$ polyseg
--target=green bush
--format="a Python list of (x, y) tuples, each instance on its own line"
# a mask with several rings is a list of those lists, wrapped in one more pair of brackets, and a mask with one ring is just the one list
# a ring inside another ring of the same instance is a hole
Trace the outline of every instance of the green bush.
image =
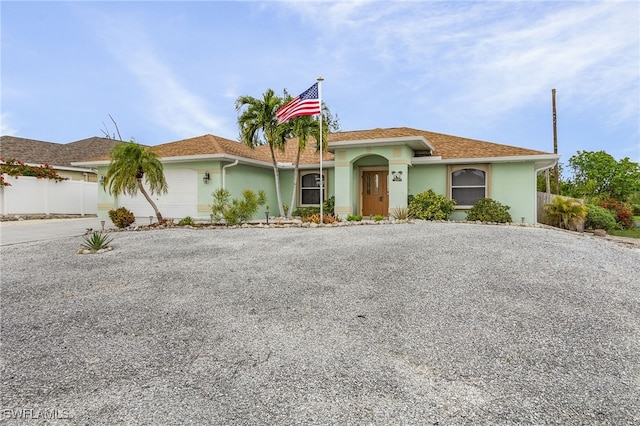
[(212, 212), (216, 221), (224, 221), (226, 225), (235, 225), (247, 222), (255, 215), (260, 205), (266, 204), (266, 196), (265, 192), (260, 190), (257, 195), (254, 191), (247, 189), (243, 191), (243, 199), (230, 199), (230, 192), (224, 189), (218, 189), (213, 194), (214, 202), (212, 205)]
[(382, 215), (375, 215), (374, 218), (375, 221), (381, 221), (385, 219), (386, 218)]
[(504, 223), (512, 222), (511, 214), (507, 211), (511, 208), (495, 200), (488, 198), (481, 198), (470, 209), (467, 214), (466, 220), (471, 221), (493, 222)]
[(179, 221), (178, 224), (179, 225), (181, 226), (194, 225), (194, 223), (193, 219), (189, 216), (187, 216)]
[(616, 221), (613, 213), (606, 209), (597, 205), (587, 205), (587, 211), (585, 227), (587, 229), (599, 229), (610, 230), (616, 228)]
[(455, 200), (447, 200), (444, 196), (436, 194), (431, 189), (418, 194), (412, 197), (409, 206), (409, 214), (414, 218), (428, 220), (448, 220), (451, 214), (454, 210)]
[(362, 221), (362, 215), (348, 215), (346, 218), (347, 221)]
[(135, 217), (133, 213), (124, 207), (119, 208), (114, 210), (110, 210), (108, 213), (109, 217), (114, 225), (119, 228), (125, 228), (129, 226), (135, 222)]
[(327, 214), (334, 215), (335, 201), (335, 196), (332, 196), (323, 202), (323, 214)]

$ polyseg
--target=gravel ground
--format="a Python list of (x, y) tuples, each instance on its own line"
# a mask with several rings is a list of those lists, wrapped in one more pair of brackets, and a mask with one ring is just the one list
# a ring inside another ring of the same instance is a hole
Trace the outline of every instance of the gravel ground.
[(4, 423), (27, 424), (436, 424), (440, 425), (487, 424), (631, 425), (640, 423), (640, 250), (595, 237), (541, 228), (419, 222), (413, 224), (304, 229), (172, 229), (114, 234), (114, 251), (95, 255), (77, 255), (80, 237), (1, 247), (1, 412)]

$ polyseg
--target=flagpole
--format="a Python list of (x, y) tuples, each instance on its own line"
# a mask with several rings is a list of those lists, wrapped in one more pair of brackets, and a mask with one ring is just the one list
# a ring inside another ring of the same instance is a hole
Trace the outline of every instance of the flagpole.
[(320, 142), (319, 140), (320, 148), (320, 219), (319, 224), (322, 225), (323, 223), (323, 199), (324, 193), (323, 170), (323, 138), (322, 115), (322, 82), (324, 78), (320, 76), (317, 78), (318, 84), (318, 92), (320, 112), (319, 122), (320, 126)]

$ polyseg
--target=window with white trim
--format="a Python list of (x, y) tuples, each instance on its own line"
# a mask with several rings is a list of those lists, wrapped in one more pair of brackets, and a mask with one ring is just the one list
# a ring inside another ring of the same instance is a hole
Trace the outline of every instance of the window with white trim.
[(473, 206), (479, 199), (488, 197), (487, 185), (488, 179), (488, 171), (486, 167), (470, 166), (460, 166), (450, 168), (450, 195), (451, 199), (456, 200), (456, 207), (465, 206)]
[[(299, 183), (300, 181), (299, 204), (302, 206), (320, 206), (320, 172), (305, 172), (300, 174)], [(326, 175), (323, 176), (323, 185), (325, 189), (325, 195), (324, 199), (326, 200), (326, 188), (327, 186)]]

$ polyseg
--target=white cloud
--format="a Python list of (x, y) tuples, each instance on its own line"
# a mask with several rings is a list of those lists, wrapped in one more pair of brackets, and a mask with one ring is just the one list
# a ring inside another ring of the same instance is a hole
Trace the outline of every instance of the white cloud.
[(139, 86), (143, 89), (146, 99), (136, 107), (147, 109), (150, 117), (156, 125), (169, 131), (178, 138), (210, 133), (221, 135), (232, 135), (234, 131), (224, 119), (212, 114), (205, 98), (194, 93), (166, 62), (161, 61), (159, 53), (139, 24), (118, 20), (117, 25), (106, 25), (102, 28), (112, 28), (104, 30), (103, 37), (109, 51), (128, 71), (135, 76)]
[(386, 71), (406, 75), (406, 81), (400, 82), (407, 92), (415, 91), (415, 102), (428, 104), (438, 92), (438, 107), (444, 111), (457, 111), (484, 120), (538, 103), (542, 95), (546, 99), (552, 88), (557, 88), (565, 106), (579, 113), (584, 106), (592, 109), (601, 105), (603, 114), (599, 118), (608, 126), (639, 115), (639, 91), (640, 59), (638, 50), (639, 6), (634, 2), (478, 2), (468, 3), (430, 2), (358, 2), (333, 4), (296, 2), (288, 7), (301, 15), (307, 25), (315, 25), (324, 29), (322, 43), (326, 46), (336, 46), (333, 67), (344, 69), (349, 61), (354, 68), (367, 59), (375, 64), (370, 75), (361, 78), (373, 80)]
[(0, 135), (6, 136), (9, 135), (16, 135), (19, 131), (12, 125), (10, 115), (4, 112), (0, 112)]

